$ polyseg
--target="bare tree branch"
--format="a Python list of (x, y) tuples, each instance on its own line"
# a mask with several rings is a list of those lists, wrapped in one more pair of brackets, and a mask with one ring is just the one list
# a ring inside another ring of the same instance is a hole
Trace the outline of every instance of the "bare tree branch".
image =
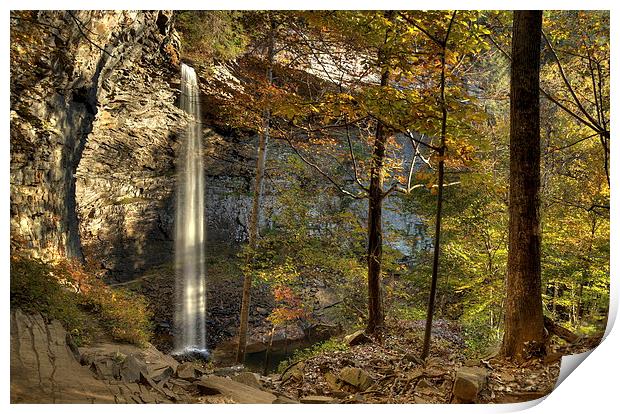
[[(540, 92), (548, 99), (567, 113), (576, 119), (583, 124), (587, 126), (594, 131), (600, 132), (600, 128), (598, 128), (587, 120), (580, 116), (563, 104), (557, 99), (552, 96), (541, 87), (539, 88)], [(493, 44), (508, 60), (508, 61), (512, 61), (512, 57), (494, 40), (492, 36), (486, 34), (486, 36)]]
[(368, 196), (365, 194), (355, 194), (345, 189), (334, 180), (330, 175), (325, 172), (315, 163), (306, 158), (293, 144), (291, 140), (288, 137), (284, 136), (281, 139), (285, 140), (291, 148), (302, 161), (313, 168), (320, 174), (324, 177), (342, 193), (346, 195), (355, 199), (363, 199)]
[(596, 133), (589, 135), (578, 140), (572, 143), (559, 148), (553, 149), (546, 154), (544, 155), (549, 155), (549, 154), (567, 149), (582, 142), (599, 135), (599, 133)]
[(369, 192), (369, 188), (363, 185), (359, 177), (358, 172), (357, 162), (354, 154), (350, 134), (349, 125), (346, 121), (346, 117), (345, 115), (346, 129), (346, 135), (349, 149), (350, 157), (353, 163), (354, 175), (355, 180), (362, 190)]
[(579, 109), (594, 126), (600, 131), (602, 130), (601, 126), (597, 123), (595, 119), (586, 111), (576, 94), (566, 75), (562, 65), (551, 43), (543, 31), (542, 32), (542, 36), (545, 41), (555, 60), (560, 74), (568, 90), (573, 98), (575, 103)]

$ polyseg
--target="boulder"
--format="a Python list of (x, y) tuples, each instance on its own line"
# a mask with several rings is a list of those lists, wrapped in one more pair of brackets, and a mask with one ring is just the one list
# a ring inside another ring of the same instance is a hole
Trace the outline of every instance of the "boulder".
[(260, 375), (255, 373), (249, 372), (242, 372), (232, 377), (233, 380), (238, 382), (252, 387), (257, 389), (261, 389), (263, 388), (259, 380)]
[(97, 379), (111, 379), (120, 377), (120, 368), (117, 361), (109, 358), (101, 358), (90, 362), (89, 367), (94, 374)]
[(362, 391), (364, 391), (372, 385), (373, 381), (369, 374), (365, 371), (359, 368), (353, 367), (344, 367), (340, 372), (338, 376), (341, 381), (350, 385)]
[(147, 375), (147, 365), (145, 360), (136, 354), (130, 354), (123, 360), (120, 366), (120, 376), (123, 381), (132, 383), (135, 382), (139, 382), (141, 378), (141, 374)]
[(453, 394), (460, 402), (476, 402), (478, 398), (478, 395), (486, 383), (488, 374), (486, 369), (478, 367), (461, 367), (456, 373), (456, 377), (453, 389)]
[(340, 391), (340, 386), (341, 388), (338, 378), (333, 373), (329, 372), (324, 375), (324, 378), (328, 385), (332, 391)]
[(345, 336), (344, 341), (346, 343), (350, 346), (353, 346), (371, 342), (371, 339), (365, 334), (364, 330), (359, 330), (349, 335)]
[(194, 380), (197, 376), (197, 371), (193, 364), (188, 362), (184, 363), (182, 363), (178, 365), (176, 374), (178, 378), (188, 380)]
[(206, 395), (210, 395), (221, 394), (230, 398), (237, 403), (264, 404), (271, 404), (275, 402), (277, 398), (275, 395), (255, 388), (230, 379), (213, 375), (209, 375), (201, 378), (196, 384), (200, 392)]
[(174, 375), (174, 371), (172, 367), (168, 366), (162, 366), (164, 367), (159, 367), (155, 369), (149, 369), (149, 375), (151, 379), (158, 383), (165, 383)]

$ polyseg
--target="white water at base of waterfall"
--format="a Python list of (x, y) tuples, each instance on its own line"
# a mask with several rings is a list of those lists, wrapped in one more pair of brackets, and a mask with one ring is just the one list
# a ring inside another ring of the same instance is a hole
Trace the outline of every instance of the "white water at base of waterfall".
[(188, 350), (206, 350), (205, 320), (206, 302), (204, 245), (205, 241), (204, 176), (202, 157), (202, 129), (200, 113), (199, 91), (196, 73), (192, 67), (182, 64), (181, 97), (180, 101), (181, 107), (190, 117), (177, 158), (177, 193), (175, 223), (175, 246), (176, 298), (174, 347), (176, 353), (182, 353)]

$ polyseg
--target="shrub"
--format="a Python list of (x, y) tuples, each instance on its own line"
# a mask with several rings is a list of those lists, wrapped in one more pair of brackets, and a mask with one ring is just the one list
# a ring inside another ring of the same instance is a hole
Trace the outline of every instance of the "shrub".
[(91, 335), (86, 316), (80, 308), (77, 295), (60, 282), (58, 272), (54, 267), (38, 259), (33, 259), (17, 254), (12, 254), (10, 262), (10, 301), (12, 309), (19, 308), (26, 312), (39, 313), (51, 319), (58, 319), (72, 335), (79, 345)]
[(19, 253), (13, 253), (11, 257), (11, 308), (19, 308), (28, 312), (38, 312), (51, 319), (58, 319), (79, 343), (88, 342), (96, 330), (93, 322), (94, 318), (114, 340), (143, 345), (149, 340), (151, 331), (150, 316), (145, 299), (137, 294), (124, 289), (113, 289), (76, 261), (63, 260), (54, 264), (46, 263)]
[(119, 341), (133, 343), (139, 345), (143, 345), (150, 339), (151, 333), (151, 324), (150, 319), (151, 315), (147, 308), (146, 300), (141, 296), (128, 290), (122, 289), (112, 289), (104, 285), (99, 285), (83, 296), (82, 303), (92, 311), (99, 319), (103, 325), (113, 338)]

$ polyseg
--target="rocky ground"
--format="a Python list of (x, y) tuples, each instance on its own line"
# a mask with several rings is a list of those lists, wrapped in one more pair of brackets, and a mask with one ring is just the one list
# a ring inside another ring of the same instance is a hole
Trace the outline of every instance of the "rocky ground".
[(243, 366), (217, 367), (210, 363), (186, 359), (181, 363), (150, 345), (144, 348), (101, 340), (87, 347), (76, 347), (58, 321), (47, 321), (40, 315), (27, 315), (16, 309), (11, 315), (11, 402), (48, 403), (363, 403), (512, 403), (540, 398), (552, 391), (559, 374), (561, 354), (584, 352), (599, 342), (597, 338), (581, 338), (573, 343), (553, 346), (550, 354), (545, 359), (533, 359), (520, 366), (499, 358), (465, 359), (463, 355), (464, 344), (457, 324), (442, 320), (435, 323), (430, 357), (424, 362), (419, 359), (421, 345), (422, 321), (401, 321), (389, 324), (383, 343), (376, 342), (359, 331), (341, 339), (348, 345), (346, 350), (327, 351), (290, 365), (282, 372), (264, 376), (244, 370)]
[(345, 351), (335, 351), (316, 356), (289, 367), (280, 378), (269, 383), (273, 389), (293, 399), (304, 401), (338, 403), (497, 403), (525, 401), (542, 397), (552, 390), (559, 374), (559, 361), (532, 360), (527, 366), (518, 366), (499, 360), (488, 359), (467, 360), (463, 357), (464, 343), (456, 324), (440, 320), (435, 323), (430, 357), (424, 362), (419, 359), (422, 341), (422, 321), (411, 322), (399, 321), (389, 327), (382, 344), (372, 341), (360, 332), (344, 339), (354, 344)]
[(255, 375), (236, 368), (209, 370), (202, 364), (191, 362), (179, 363), (171, 356), (163, 354), (150, 344), (144, 348), (102, 340), (87, 347), (77, 347), (58, 321), (46, 321), (40, 314), (30, 315), (15, 310), (11, 314), (11, 403), (18, 403), (275, 403), (279, 402), (277, 394), (263, 391)]

